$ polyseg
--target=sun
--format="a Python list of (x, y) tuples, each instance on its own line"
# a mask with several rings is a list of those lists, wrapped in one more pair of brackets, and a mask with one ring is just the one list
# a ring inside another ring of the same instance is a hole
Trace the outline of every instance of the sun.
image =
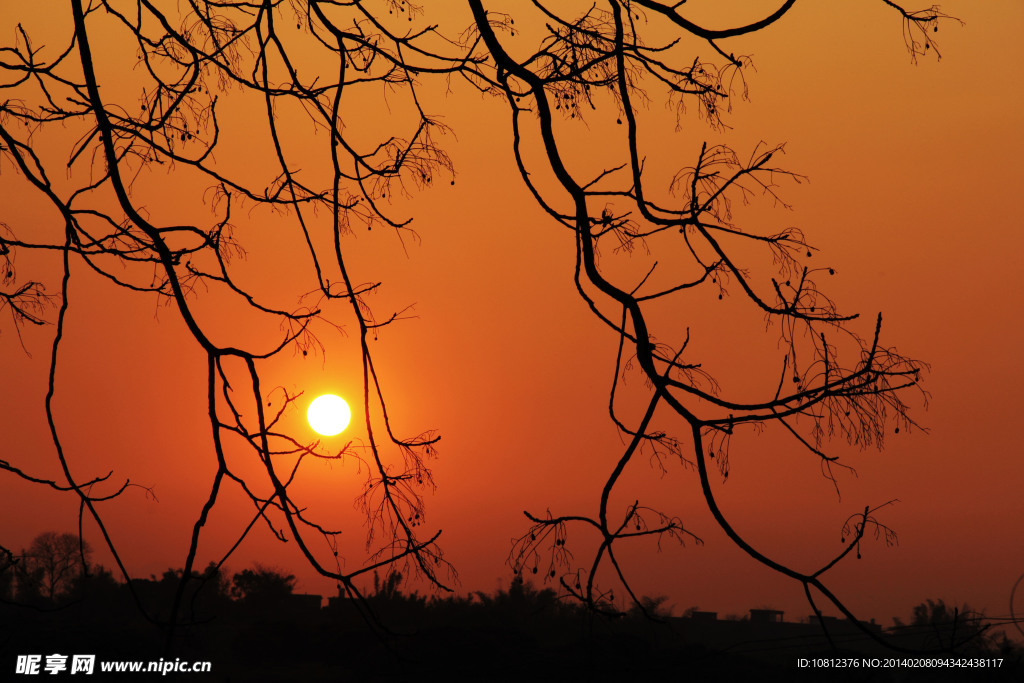
[(307, 411), (307, 419), (313, 430), (324, 436), (334, 436), (343, 431), (349, 424), (351, 417), (351, 411), (345, 400), (338, 396), (330, 394), (326, 394), (318, 397), (311, 402)]

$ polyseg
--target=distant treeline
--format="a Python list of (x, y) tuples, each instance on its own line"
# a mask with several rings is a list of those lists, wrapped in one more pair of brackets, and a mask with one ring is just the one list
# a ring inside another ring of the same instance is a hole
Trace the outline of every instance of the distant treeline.
[[(663, 675), (666, 680), (795, 680), (822, 674), (797, 668), (797, 657), (876, 656), (878, 644), (852, 624), (827, 619), (828, 639), (819, 624), (781, 622), (781, 612), (752, 609), (751, 618), (731, 621), (691, 609), (681, 617), (671, 617), (662, 599), (643, 598), (643, 605), (615, 618), (599, 614), (519, 579), (494, 592), (464, 596), (404, 594), (398, 572), (375, 578), (373, 590), (361, 600), (339, 595), (323, 605), (321, 596), (295, 594), (295, 576), (259, 565), (227, 576), (212, 564), (182, 583), (182, 570), (168, 570), (161, 576), (121, 583), (102, 567), (62, 569), (61, 562), (41, 562), (38, 547), (0, 565), (0, 667), (12, 666), (17, 654), (93, 654), (106, 659), (145, 660), (176, 658), (212, 661), (214, 671), (202, 680), (287, 681), (444, 679), (449, 680), (641, 680)], [(887, 631), (865, 624), (876, 635), (931, 649), (957, 645), (951, 656), (1002, 661), (1001, 667), (978, 670), (878, 671), (865, 680), (1021, 680), (1021, 651), (1004, 638), (993, 636), (983, 619), (966, 608), (952, 609), (940, 601), (929, 601), (916, 607), (908, 624)], [(57, 544), (57, 548), (82, 550), (76, 536)], [(168, 623), (177, 602), (177, 624), (172, 633)]]

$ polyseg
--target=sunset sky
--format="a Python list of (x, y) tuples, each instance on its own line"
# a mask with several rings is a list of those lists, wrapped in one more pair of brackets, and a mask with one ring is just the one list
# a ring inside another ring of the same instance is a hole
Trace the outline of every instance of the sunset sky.
[[(1024, 463), (1017, 418), (1024, 401), (1024, 290), (1019, 281), (1024, 241), (1017, 199), (1024, 184), (1023, 5), (1012, 0), (949, 0), (941, 8), (965, 24), (946, 23), (935, 37), (942, 52), (910, 64), (897, 14), (881, 2), (799, 3), (784, 19), (761, 33), (722, 42), (728, 51), (751, 56), (750, 101), (736, 101), (721, 133), (689, 114), (678, 131), (663, 101), (650, 101), (643, 116), (659, 129), (665, 157), (692, 157), (702, 140), (728, 140), (742, 155), (760, 141), (786, 145), (781, 164), (811, 181), (779, 188), (791, 211), (764, 202), (737, 209), (739, 220), (800, 227), (817, 250), (814, 261), (837, 271), (825, 284), (843, 312), (860, 312), (855, 328), (869, 338), (877, 312), (884, 316), (883, 342), (929, 364), (927, 409), (916, 403), (913, 415), (928, 431), (889, 435), (884, 452), (835, 445), (857, 476), (839, 475), (840, 498), (813, 458), (773, 432), (734, 439), (728, 482), (717, 481), (720, 503), (736, 527), (770, 555), (804, 571), (816, 568), (840, 549), (840, 529), (850, 515), (898, 498), (879, 515), (899, 536), (899, 545), (865, 540), (862, 559), (849, 558), (829, 574), (829, 584), (857, 615), (887, 624), (927, 598), (968, 604), (993, 616), (1008, 616), (1010, 590), (1024, 571)], [(403, 436), (434, 429), (441, 435), (425, 520), (459, 573), (459, 593), (508, 586), (510, 541), (528, 529), (523, 513), (592, 513), (623, 444), (606, 411), (618, 340), (589, 310), (573, 287), (574, 240), (536, 205), (515, 169), (507, 104), (454, 81), (449, 95), (440, 79), (423, 105), (454, 131), (442, 140), (456, 173), (391, 204), (392, 215), (411, 218), (419, 240), (400, 241), (392, 230), (359, 228), (347, 241), (354, 281), (384, 283), (367, 301), (379, 319), (401, 310), (409, 317), (383, 329), (373, 348), (392, 421)], [(73, 285), (54, 407), (69, 460), (82, 479), (104, 474), (139, 485), (100, 507), (132, 574), (145, 577), (181, 565), (215, 465), (205, 402), (206, 361), (173, 308), (103, 281), (79, 261), (71, 266)], [(679, 516), (704, 545), (637, 542), (618, 551), (638, 593), (668, 596), (678, 613), (691, 605), (728, 615), (770, 605), (794, 619), (811, 614), (800, 585), (759, 565), (732, 545), (706, 510), (696, 473), (670, 461), (664, 475), (641, 458), (630, 465), (613, 504), (622, 508), (638, 497)], [(23, 344), (5, 311), (0, 319), (0, 458), (43, 478), (60, 476), (43, 408), (54, 325), (23, 330)], [(282, 307), (316, 287), (293, 218), (241, 205), (233, 219), (248, 255), (237, 271), (239, 281)], [(303, 419), (309, 400), (326, 391), (361, 401), (357, 331), (316, 330), (327, 350), (303, 357), (288, 350), (263, 365), (263, 385), (304, 393), (284, 423), (298, 439), (317, 440)], [(762, 316), (711, 298), (677, 314), (695, 334), (693, 353), (732, 392), (777, 371), (748, 339), (764, 327)], [(363, 552), (362, 521), (352, 502), (367, 475), (350, 459), (305, 462), (293, 490), (325, 526), (342, 528), (341, 554)], [(79, 501), (0, 472), (0, 545), (17, 551), (41, 531), (76, 531)], [(29, 190), (7, 156), (0, 156), (0, 220), (20, 235), (61, 240), (60, 217)], [(292, 543), (281, 544), (259, 525), (226, 564), (234, 572), (258, 562), (296, 574), (301, 592), (333, 594), (336, 585), (311, 571)], [(199, 293), (196, 308), (224, 343), (277, 343), (282, 332), (220, 292)], [(203, 192), (161, 169), (139, 177), (135, 190), (150, 216), (210, 222), (210, 206), (184, 204)], [(198, 566), (220, 558), (251, 518), (251, 505), (229, 488), (218, 503), (199, 549)], [(601, 111), (572, 130), (579, 164), (599, 164), (615, 156), (615, 115)], [(226, 129), (219, 163), (257, 178), (266, 159), (257, 143), (264, 129)], [(0, 9), (0, 44), (13, 42), (17, 20), (52, 49), (65, 45), (71, 18), (13, 17), (10, 2)], [(38, 279), (60, 294), (60, 256), (21, 251), (17, 260), (19, 280)], [(77, 132), (39, 140), (58, 182)], [(353, 113), (353, 126), (391, 121), (389, 106), (379, 99)], [(134, 50), (96, 43), (103, 74)], [(323, 441), (331, 449), (365, 437), (356, 414), (350, 428)], [(85, 529), (100, 564), (111, 566), (93, 524)], [(721, 21), (704, 1), (687, 3), (701, 22)], [(568, 547), (586, 564), (592, 541), (582, 533)], [(225, 98), (223, 117), (246, 118), (245, 103)], [(756, 17), (777, 3), (752, 1), (734, 11)], [(316, 139), (307, 121), (296, 116), (295, 136)], [(109, 90), (130, 93), (132, 75)]]

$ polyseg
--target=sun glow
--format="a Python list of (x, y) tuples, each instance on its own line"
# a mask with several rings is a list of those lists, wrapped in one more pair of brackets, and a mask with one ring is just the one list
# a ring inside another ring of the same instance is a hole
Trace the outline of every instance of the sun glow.
[(307, 411), (307, 419), (313, 430), (324, 436), (334, 436), (343, 431), (348, 425), (351, 419), (351, 411), (345, 400), (338, 396), (330, 394), (326, 394), (318, 397), (311, 402)]

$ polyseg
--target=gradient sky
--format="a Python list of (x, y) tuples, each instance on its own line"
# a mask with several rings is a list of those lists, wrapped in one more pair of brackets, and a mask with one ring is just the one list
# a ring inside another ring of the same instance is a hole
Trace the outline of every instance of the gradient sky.
[[(840, 527), (856, 511), (899, 498), (882, 519), (899, 533), (898, 548), (874, 541), (832, 573), (831, 586), (857, 614), (887, 623), (930, 597), (1006, 615), (1011, 587), (1024, 570), (1024, 467), (1016, 418), (1024, 402), (1021, 255), (1024, 242), (1016, 199), (1024, 179), (1022, 118), (1024, 6), (1011, 0), (956, 1), (941, 6), (966, 24), (947, 27), (937, 36), (944, 57), (910, 65), (896, 14), (880, 2), (800, 3), (772, 29), (725, 45), (754, 59), (750, 102), (739, 102), (726, 120), (734, 148), (786, 142), (785, 166), (812, 181), (782, 188), (794, 211), (749, 209), (749, 219), (801, 227), (837, 275), (826, 283), (842, 310), (861, 312), (864, 336), (881, 310), (886, 342), (929, 364), (930, 407), (914, 414), (930, 432), (895, 435), (883, 451), (841, 451), (859, 475), (840, 477), (841, 501), (812, 458), (771, 436), (733, 442), (731, 474), (719, 501), (738, 529), (778, 558), (808, 570), (838, 550)], [(353, 239), (354, 280), (386, 283), (369, 301), (379, 316), (415, 303), (414, 317), (384, 331), (375, 352), (402, 434), (437, 428), (442, 436), (427, 521), (461, 575), (460, 592), (492, 589), (512, 577), (505, 563), (511, 539), (526, 530), (521, 510), (558, 513), (596, 510), (600, 487), (619, 454), (620, 440), (606, 413), (616, 340), (591, 314), (572, 287), (574, 240), (538, 209), (513, 168), (507, 112), (501, 102), (458, 89), (427, 104), (456, 132), (445, 141), (456, 167), (456, 180), (392, 205), (398, 214), (415, 216), (420, 242), (401, 245), (390, 231), (359, 232)], [(191, 523), (205, 498), (213, 465), (205, 409), (205, 359), (172, 309), (102, 283), (78, 265), (56, 405), (70, 459), (81, 473), (107, 472), (153, 488), (157, 501), (138, 488), (103, 507), (131, 570), (140, 577), (182, 565)], [(622, 486), (678, 515), (706, 544), (658, 548), (639, 542), (625, 558), (639, 593), (669, 596), (677, 611), (693, 605), (727, 614), (770, 605), (797, 619), (810, 613), (800, 586), (754, 563), (729, 543), (705, 509), (696, 474), (670, 462), (665, 477), (638, 461)], [(0, 434), (5, 435), (2, 457), (43, 477), (59, 472), (42, 411), (52, 326), (25, 331), (26, 356), (8, 319), (0, 322)], [(267, 296), (312, 290), (307, 264), (288, 246), (298, 235), (288, 219), (255, 210), (238, 221), (251, 252), (239, 276)], [(323, 331), (328, 354), (304, 359), (286, 353), (267, 366), (263, 385), (354, 396), (359, 390), (356, 339)], [(39, 532), (77, 526), (77, 501), (3, 475), (0, 479), (0, 544), (21, 549)], [(359, 515), (350, 502), (362, 476), (351, 462), (311, 464), (295, 486), (327, 524), (346, 527), (342, 549), (360, 550)], [(745, 344), (745, 327), (709, 301), (689, 322), (723, 383), (739, 388), (761, 369)], [(293, 544), (278, 544), (259, 528), (227, 564), (236, 572), (257, 560), (296, 573), (301, 591), (331, 594), (335, 586), (307, 569)], [(5, 161), (0, 168), (0, 220), (17, 229), (60, 230), (51, 211), (23, 198), (23, 184)], [(220, 556), (248, 517), (249, 509), (226, 493), (200, 548), (199, 566)], [(140, 180), (149, 210), (187, 212), (161, 177)], [(24, 252), (19, 258), (19, 275), (45, 280), (59, 293), (58, 261)], [(232, 310), (222, 334), (271, 340), (280, 332)], [(691, 116), (673, 143), (688, 151), (717, 136)], [(589, 162), (594, 140), (614, 130), (600, 121), (580, 131), (580, 157)], [(235, 130), (224, 143), (239, 154), (259, 131)], [(314, 439), (297, 410), (290, 418), (297, 434)], [(665, 125), (670, 115), (654, 101), (647, 115)], [(4, 41), (13, 34), (6, 6), (0, 14)], [(222, 314), (216, 298), (199, 309), (210, 316)]]

